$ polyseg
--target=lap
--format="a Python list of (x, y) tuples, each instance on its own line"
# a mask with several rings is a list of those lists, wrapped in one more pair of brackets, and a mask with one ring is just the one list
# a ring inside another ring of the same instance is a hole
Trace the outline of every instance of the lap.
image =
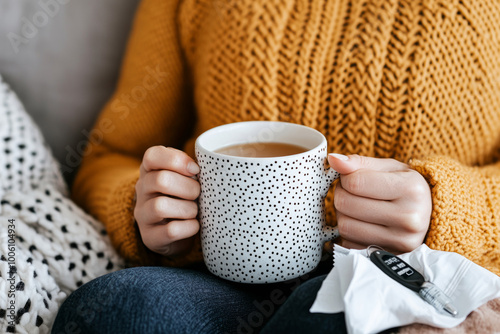
[[(118, 271), (98, 278), (84, 285), (67, 298), (60, 310), (53, 328), (53, 334), (66, 333), (242, 333), (248, 334), (257, 333), (271, 319), (267, 328), (275, 328), (268, 333), (287, 332), (294, 327), (282, 327), (279, 322), (283, 321), (288, 324), (298, 324), (299, 317), (304, 317), (307, 326), (325, 318), (327, 327), (332, 323), (328, 322), (329, 315), (312, 315), (312, 322), (307, 319), (309, 306), (305, 304), (313, 301), (324, 277), (312, 278), (326, 271), (320, 269), (308, 275), (283, 283), (259, 285), (239, 284), (220, 279), (210, 274), (204, 269), (188, 269), (157, 267), (138, 267)], [(311, 332), (311, 327), (307, 327), (307, 332)], [(303, 300), (308, 302), (299, 306)]]
[[(100, 277), (86, 284), (72, 294), (62, 306), (55, 323), (52, 333), (226, 333), (241, 332), (241, 328), (249, 326), (246, 322), (248, 315), (257, 310), (258, 299), (265, 289), (256, 289), (222, 280), (202, 271), (175, 268), (153, 267), (137, 267), (123, 270)], [(252, 332), (257, 329), (250, 326)], [(256, 325), (263, 325), (263, 320)]]

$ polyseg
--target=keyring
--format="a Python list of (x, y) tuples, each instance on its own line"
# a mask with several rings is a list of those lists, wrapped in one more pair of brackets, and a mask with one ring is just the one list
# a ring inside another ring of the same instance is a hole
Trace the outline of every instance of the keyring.
[(371, 245), (366, 249), (367, 255), (367, 257), (370, 257), (371, 253), (376, 250), (385, 250), (381, 247), (376, 245)]

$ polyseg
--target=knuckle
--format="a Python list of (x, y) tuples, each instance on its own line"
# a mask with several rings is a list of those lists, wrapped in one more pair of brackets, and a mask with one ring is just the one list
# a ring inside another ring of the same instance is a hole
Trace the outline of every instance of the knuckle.
[(362, 169), (369, 169), (373, 167), (374, 163), (374, 159), (370, 157), (362, 155), (355, 155), (356, 159), (357, 158)]
[(159, 151), (163, 148), (160, 146), (153, 146), (148, 148), (145, 152), (143, 156), (142, 162), (143, 168), (147, 171), (151, 169), (152, 162), (156, 160), (159, 153)]
[(399, 223), (399, 228), (401, 232), (410, 240), (413, 238), (417, 238), (420, 243), (424, 238), (428, 230), (429, 226), (429, 221), (424, 214), (419, 213), (421, 212), (414, 211), (412, 212), (404, 213), (400, 214), (401, 220)]
[(180, 170), (186, 163), (187, 165), (186, 156), (182, 153), (184, 152), (176, 151), (175, 153), (170, 156), (170, 163), (173, 169), (176, 170)]
[(161, 196), (155, 197), (157, 198), (152, 199), (151, 208), (152, 213), (156, 219), (157, 220), (159, 221), (165, 218), (165, 206), (166, 208), (165, 202), (165, 198)]
[(346, 200), (344, 194), (338, 188), (335, 192), (334, 201), (334, 206), (337, 210), (341, 212), (344, 211), (346, 203)]
[(166, 192), (171, 188), (171, 185), (173, 181), (172, 174), (166, 171), (160, 171), (155, 175), (155, 179), (154, 182), (162, 189)]
[(423, 225), (423, 220), (421, 216), (418, 212), (414, 211), (413, 212), (409, 212), (401, 214), (402, 222), (401, 226), (402, 226), (405, 231), (412, 234), (422, 232), (424, 224)]
[(178, 150), (172, 147), (167, 147), (159, 146), (162, 147), (164, 151), (170, 154), (173, 154), (179, 152)]
[(346, 190), (352, 193), (357, 193), (361, 190), (362, 190), (364, 184), (364, 180), (361, 174), (356, 172), (346, 176), (342, 185)]
[(429, 186), (426, 181), (425, 181), (421, 175), (415, 172), (414, 175), (414, 179), (415, 179), (407, 189), (409, 195), (413, 197), (414, 198), (422, 198), (426, 196), (430, 196), (430, 190)]
[(426, 184), (424, 187), (424, 185), (420, 183), (416, 183), (409, 187), (408, 188), (409, 194), (414, 198), (421, 198), (425, 196), (428, 191), (428, 188)]
[(141, 193), (142, 195), (142, 180), (143, 179), (139, 178), (134, 187), (135, 191), (137, 195), (138, 198)]
[(167, 146), (158, 146), (161, 147), (163, 154), (168, 154), (168, 155), (173, 157), (178, 156), (182, 154), (183, 154), (183, 152), (173, 147)]
[(164, 231), (166, 240), (170, 242), (177, 240), (179, 236), (179, 232), (177, 228), (172, 224), (167, 224), (165, 227)]
[(181, 218), (193, 218), (197, 216), (198, 210), (197, 204), (191, 201), (190, 202), (186, 202), (181, 205), (178, 206), (178, 216)]
[(145, 152), (143, 156), (143, 161), (150, 161), (155, 159), (159, 152), (162, 148), (161, 146), (151, 146), (153, 147), (149, 147)]
[(361, 155), (357, 155), (356, 153), (355, 157), (356, 156), (362, 166), (368, 166), (369, 164), (369, 159), (365, 156)]

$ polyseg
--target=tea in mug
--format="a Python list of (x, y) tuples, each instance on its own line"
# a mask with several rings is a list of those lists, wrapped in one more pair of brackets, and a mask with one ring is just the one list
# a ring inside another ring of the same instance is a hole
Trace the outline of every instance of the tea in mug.
[(273, 142), (257, 142), (253, 143), (246, 143), (227, 146), (216, 150), (214, 152), (223, 154), (228, 155), (242, 157), (254, 157), (258, 158), (267, 157), (276, 157), (287, 156), (291, 155), (298, 154), (308, 151), (308, 149), (297, 145), (285, 143)]

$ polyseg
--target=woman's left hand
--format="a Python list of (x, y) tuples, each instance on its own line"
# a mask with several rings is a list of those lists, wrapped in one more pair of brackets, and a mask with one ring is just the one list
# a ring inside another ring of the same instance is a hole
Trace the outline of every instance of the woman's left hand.
[(412, 169), (408, 165), (393, 159), (383, 159), (354, 155), (347, 156), (337, 155), (329, 155), (330, 166), (341, 174), (340, 181), (335, 189), (334, 200), (339, 231), (343, 247), (362, 249), (374, 244), (394, 252), (401, 253), (412, 251), (423, 243), (426, 234), (429, 227), (432, 208), (432, 200), (429, 186), (421, 174)]

